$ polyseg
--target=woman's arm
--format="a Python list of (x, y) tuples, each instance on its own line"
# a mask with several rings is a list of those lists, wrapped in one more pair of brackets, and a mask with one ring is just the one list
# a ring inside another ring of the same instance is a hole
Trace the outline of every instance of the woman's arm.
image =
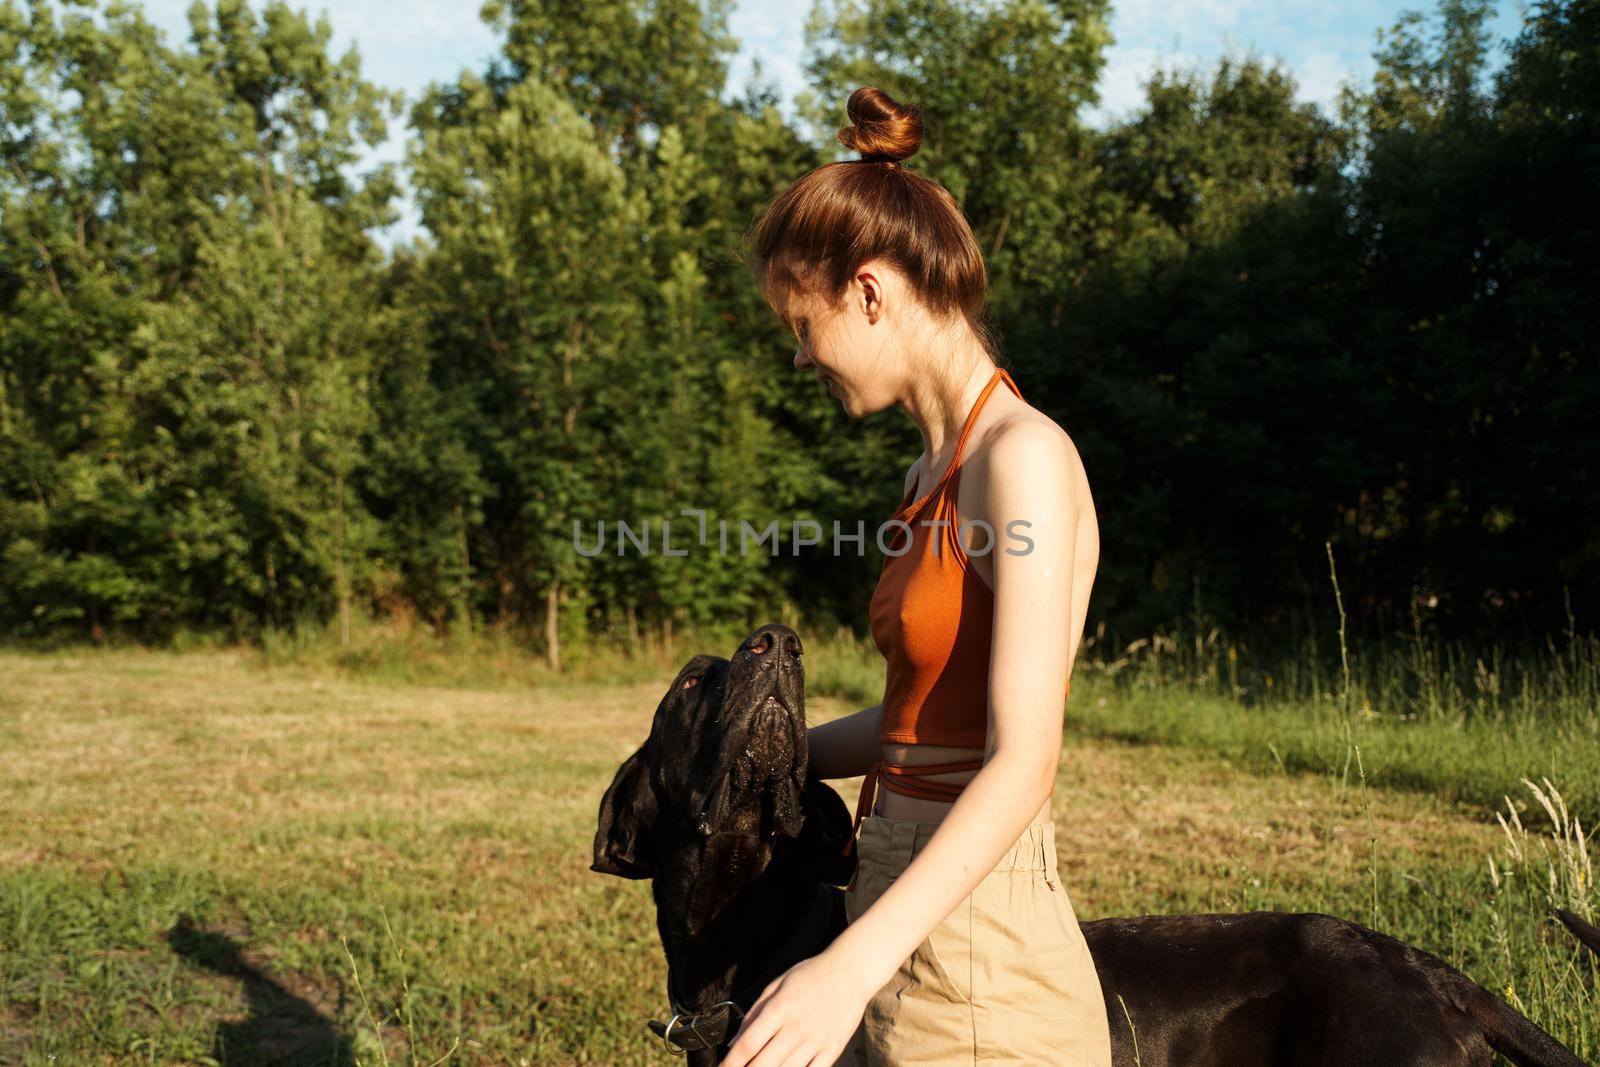
[[(930, 932), (977, 886), (1032, 819), (1051, 791), (1061, 750), (1063, 698), (1075, 649), (1073, 576), (1079, 550), (1098, 556), (1098, 535), (1082, 465), (1071, 442), (1058, 427), (1028, 422), (1000, 435), (986, 451), (984, 486), (976, 515), (992, 527), (995, 607), (989, 688), (989, 727), (984, 766), (965, 787), (918, 855), (869, 908), (846, 927), (825, 952), (838, 955), (847, 970), (863, 975), (868, 989), (881, 987)], [(1009, 524), (1018, 520), (1028, 523), (1015, 534)]]
[(823, 779), (848, 778), (865, 774), (870, 764), (881, 757), (881, 745), (877, 736), (881, 726), (882, 702), (847, 716), (807, 729), (808, 777)]

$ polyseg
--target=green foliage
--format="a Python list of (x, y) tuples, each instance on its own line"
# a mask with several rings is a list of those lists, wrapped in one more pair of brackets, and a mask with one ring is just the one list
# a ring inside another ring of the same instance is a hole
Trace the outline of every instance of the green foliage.
[[(1502, 69), (1488, 76), (1487, 0), (1447, 0), (1382, 32), (1372, 84), (1344, 90), (1332, 115), (1296, 101), (1293, 78), (1251, 56), (1151, 77), (1142, 109), (1104, 132), (1081, 124), (1109, 44), (1107, 0), (822, 4), (807, 23), (809, 91), (792, 126), (760, 82), (726, 100), (728, 3), (486, 4), (504, 52), (410, 103), (407, 167), (427, 236), (382, 257), (370, 235), (394, 218), (394, 168), (355, 169), (401, 101), (362, 80), (357, 54), (332, 55), (329, 26), (281, 4), (196, 3), (187, 41), (169, 45), (134, 7), (2, 2), (0, 11), (0, 628), (17, 635), (163, 638), (208, 629), (238, 637), (336, 623), (347, 655), (359, 616), (415, 618), (440, 634), (489, 626), (576, 662), (585, 643), (782, 619), (861, 630), (879, 556), (871, 541), (918, 449), (915, 427), (895, 417), (854, 424), (803, 374), (736, 254), (760, 209), (795, 177), (837, 154), (842, 100), (867, 83), (924, 106), (926, 141), (910, 163), (954, 192), (987, 253), (995, 314), (1024, 394), (1068, 429), (1090, 469), (1106, 551), (1095, 589), (1096, 622), (1117, 643), (1202, 614), (1255, 641), (1295, 650), (1329, 626), (1322, 546), (1336, 544), (1355, 625), (1379, 634), (1421, 621), (1443, 637), (1531, 643), (1585, 615), (1599, 590), (1600, 504), (1586, 414), (1600, 399), (1592, 332), (1597, 11), (1587, 2), (1537, 4)], [(781, 540), (741, 554), (738, 534), (776, 522)], [(649, 531), (651, 550), (618, 552), (620, 523)], [(795, 551), (792, 525), (810, 521), (823, 543)], [(831, 543), (864, 523), (865, 545)]]
[[(1345, 93), (1340, 129), (1292, 101), (1292, 83), (1253, 64), (1222, 64), (1208, 88), (1191, 76), (1153, 79), (1150, 111), (1109, 132), (1101, 146), (1106, 178), (1127, 202), (1122, 241), (1078, 286), (1066, 292), (1062, 329), (1036, 332), (1038, 371), (1095, 477), (1106, 545), (1121, 545), (1097, 584), (1112, 632), (1127, 640), (1203, 607), (1226, 625), (1290, 647), (1326, 624), (1331, 603), (1319, 589), (1324, 541), (1339, 548), (1356, 624), (1376, 633), (1405, 628), (1416, 611), (1441, 631), (1477, 642), (1536, 642), (1594, 603), (1600, 497), (1588, 478), (1595, 438), (1583, 428), (1600, 383), (1586, 307), (1596, 287), (1592, 213), (1578, 209), (1600, 190), (1585, 129), (1582, 35), (1596, 33), (1593, 5), (1558, 5), (1530, 23), (1492, 92), (1484, 85), (1483, 5), (1445, 4), (1431, 41), (1411, 15), (1397, 24), (1370, 93)], [(1538, 96), (1561, 93), (1559, 113)]]
[(110, 7), (101, 19), (40, 4), (26, 17), (12, 4), (3, 9), (9, 76), (0, 90), (4, 288), (0, 304), (0, 614), (20, 633), (46, 633), (70, 624), (98, 638), (110, 627), (157, 635), (180, 622), (244, 632), (294, 610), (348, 605), (376, 531), (350, 485), (370, 418), (367, 390), (376, 308), (376, 255), (363, 230), (388, 219), (393, 180), (385, 169), (357, 183), (340, 170), (384, 136), (383, 108), (393, 100), (359, 80), (354, 53), (335, 63), (325, 56), (330, 29), (274, 3), (258, 17), (242, 4), (226, 2), (215, 11), (193, 8), (191, 49), (175, 52), (133, 8)]

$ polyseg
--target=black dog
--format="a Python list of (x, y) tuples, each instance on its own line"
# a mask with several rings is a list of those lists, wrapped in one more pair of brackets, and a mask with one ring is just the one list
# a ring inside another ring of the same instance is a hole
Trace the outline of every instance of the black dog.
[(852, 832), (852, 816), (834, 789), (808, 777), (800, 639), (785, 626), (766, 626), (755, 632), (729, 659), (697, 655), (679, 672), (657, 709), (648, 739), (619, 768), (601, 802), (591, 870), (631, 878), (651, 878), (659, 931), (668, 962), (669, 1020), (650, 1021), (651, 1028), (695, 1067), (711, 1067), (727, 1049), (742, 1017), (772, 978), (821, 951), (846, 925), (841, 887), (851, 879), (855, 857), (844, 853)]
[[(725, 1053), (740, 1020), (773, 977), (823, 950), (845, 925), (842, 894), (855, 862), (844, 854), (851, 831), (851, 815), (831, 787), (806, 779), (807, 755), (800, 639), (789, 628), (774, 624), (758, 628), (729, 659), (700, 655), (683, 667), (657, 709), (649, 737), (623, 764), (601, 800), (592, 871), (651, 880), (668, 967), (669, 1020), (648, 1025), (674, 1051), (686, 1050), (694, 1067), (711, 1067)], [(1116, 1064), (1183, 1067), (1488, 1067), (1492, 1048), (1526, 1067), (1586, 1067), (1580, 1059), (1532, 1022), (1437, 957), (1358, 924), (1320, 913), (1254, 912), (1112, 918), (1080, 922), (1105, 995)], [(1600, 931), (1565, 912), (1560, 917), (1586, 945), (1600, 953)]]

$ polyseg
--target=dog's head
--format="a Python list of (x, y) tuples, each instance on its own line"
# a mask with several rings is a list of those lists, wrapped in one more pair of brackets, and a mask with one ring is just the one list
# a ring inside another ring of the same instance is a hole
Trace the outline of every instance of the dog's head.
[(648, 739), (620, 766), (601, 801), (591, 870), (631, 878), (655, 878), (667, 856), (690, 850), (699, 856), (713, 839), (733, 837), (749, 840), (756, 854), (747, 874), (760, 874), (779, 842), (794, 841), (801, 856), (814, 856), (817, 877), (842, 885), (849, 880), (854, 860), (841, 855), (852, 828), (849, 813), (831, 787), (809, 780), (800, 637), (783, 624), (760, 626), (738, 646), (731, 659), (697, 654), (679, 671), (657, 707)]

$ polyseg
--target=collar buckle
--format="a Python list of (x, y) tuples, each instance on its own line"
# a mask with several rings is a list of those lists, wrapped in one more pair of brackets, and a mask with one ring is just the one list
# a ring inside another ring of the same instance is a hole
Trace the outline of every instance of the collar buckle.
[[(686, 1055), (689, 1050), (714, 1050), (727, 1035), (728, 1031), (743, 1017), (744, 1011), (732, 1000), (724, 1000), (713, 1005), (704, 1012), (694, 1013), (677, 1010), (666, 1024), (650, 1019), (650, 1028), (660, 1034), (667, 1051), (675, 1055)], [(673, 1034), (674, 1027), (687, 1031), (690, 1036), (688, 1040), (679, 1037), (675, 1045)], [(710, 1033), (703, 1032), (701, 1027), (709, 1027)]]

